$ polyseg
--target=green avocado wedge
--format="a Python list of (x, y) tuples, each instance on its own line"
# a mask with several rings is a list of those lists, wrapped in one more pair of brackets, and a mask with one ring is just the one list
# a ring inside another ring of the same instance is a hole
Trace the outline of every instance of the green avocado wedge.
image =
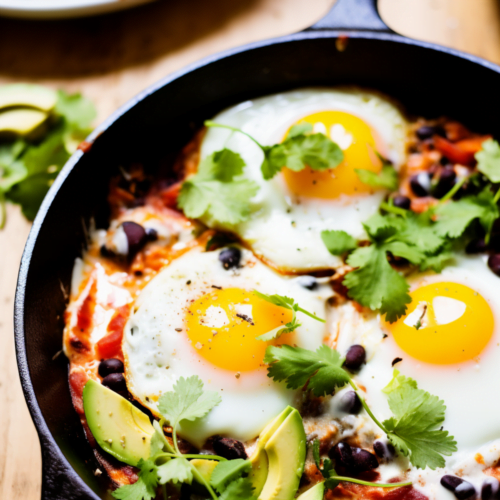
[(83, 391), (83, 406), (88, 425), (92, 434), (101, 448), (119, 460), (135, 467), (141, 458), (145, 460), (149, 457), (151, 438), (155, 431), (147, 415), (139, 410), (124, 398), (94, 380), (89, 380), (86, 384)]
[(323, 500), (325, 485), (324, 487), (324, 482), (320, 482), (315, 485), (297, 497), (297, 500)]
[(36, 109), (22, 108), (14, 108), (3, 111), (0, 111), (0, 136), (8, 139), (18, 137), (25, 137), (31, 139), (36, 139), (41, 137), (46, 131), (46, 127), (49, 117), (47, 113)]
[(263, 489), (259, 496), (259, 500), (292, 500), (297, 492), (304, 467), (306, 452), (306, 437), (302, 420), (299, 412), (295, 408), (287, 417), (266, 443), (264, 448), (267, 454), (269, 466), (268, 476)]
[(54, 109), (57, 101), (57, 92), (42, 86), (31, 84), (25, 84), (22, 83), (6, 85), (0, 87), (0, 110), (19, 107), (24, 108), (34, 108), (42, 111), (48, 113)]

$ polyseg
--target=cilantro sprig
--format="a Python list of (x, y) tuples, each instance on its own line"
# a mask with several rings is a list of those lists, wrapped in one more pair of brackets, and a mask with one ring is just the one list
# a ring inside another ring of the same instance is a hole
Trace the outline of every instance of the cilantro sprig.
[(412, 481), (393, 483), (376, 483), (337, 475), (337, 474), (333, 466), (333, 462), (328, 457), (321, 462), (320, 453), (320, 442), (317, 438), (313, 443), (312, 447), (313, 457), (317, 468), (324, 478), (325, 488), (330, 489), (334, 489), (339, 485), (341, 481), (354, 483), (367, 486), (389, 488), (395, 488), (407, 486), (412, 486)]
[(95, 107), (90, 101), (78, 94), (69, 94), (58, 90), (56, 106), (52, 111), (50, 120), (52, 124), (44, 137), (38, 142), (33, 142), (23, 139), (8, 142), (0, 143), (0, 229), (5, 225), (5, 200), (20, 204), (24, 215), (30, 220), (34, 219), (42, 200), (63, 166), (69, 158), (76, 150), (78, 145), (91, 131), (90, 126), (96, 115)]
[(261, 167), (262, 175), (265, 180), (271, 179), (285, 167), (296, 172), (301, 171), (307, 166), (314, 170), (321, 171), (337, 167), (343, 161), (344, 155), (339, 146), (322, 133), (311, 133), (313, 128), (311, 124), (307, 123), (298, 124), (291, 128), (284, 142), (268, 146), (264, 146), (249, 134), (238, 128), (208, 120), (204, 126), (224, 128), (246, 135), (262, 150), (264, 157)]
[(394, 192), (398, 187), (398, 174), (391, 163), (377, 152), (374, 152), (382, 163), (382, 168), (378, 173), (365, 169), (356, 169), (354, 170), (361, 182), (371, 187), (378, 188), (384, 188)]
[(275, 328), (257, 337), (258, 340), (267, 341), (278, 338), (283, 334), (292, 332), (301, 325), (296, 316), (297, 310), (316, 320), (324, 323), (326, 321), (322, 319), (302, 308), (296, 303), (294, 299), (276, 294), (270, 295), (261, 293), (254, 290), (254, 294), (258, 297), (266, 301), (283, 308), (291, 310), (293, 313), (292, 320), (284, 325)]
[(258, 192), (258, 186), (255, 182), (248, 179), (243, 176), (244, 161), (240, 155), (228, 149), (224, 149), (214, 153), (200, 162), (197, 173), (192, 177), (188, 178), (182, 185), (178, 200), (179, 207), (183, 209), (185, 214), (191, 218), (198, 218), (206, 216), (218, 222), (223, 223), (235, 224), (246, 219), (250, 212), (250, 200)]
[[(247, 477), (251, 464), (246, 460), (235, 460), (227, 463), (224, 457), (213, 455), (183, 454), (179, 451), (177, 432), (178, 426), (183, 420), (193, 421), (205, 416), (222, 400), (216, 391), (204, 391), (202, 382), (196, 375), (186, 378), (180, 377), (173, 390), (162, 395), (159, 400), (158, 408), (162, 416), (161, 422), (153, 421), (154, 432), (151, 441), (150, 457), (146, 460), (141, 459), (137, 466), (140, 470), (137, 483), (122, 486), (112, 493), (113, 497), (120, 500), (151, 500), (156, 497), (157, 487), (162, 487), (165, 500), (167, 499), (166, 490), (166, 483), (178, 484), (183, 483), (191, 484), (194, 479), (204, 486), (213, 500), (255, 500), (251, 480)], [(190, 460), (194, 458), (220, 461), (208, 482)], [(172, 444), (166, 439), (163, 428), (167, 421), (172, 428)]]
[(325, 345), (320, 346), (315, 352), (298, 347), (284, 345), (279, 347), (269, 346), (266, 351), (264, 362), (268, 364), (268, 376), (276, 381), (286, 381), (288, 389), (297, 389), (305, 387), (318, 397), (333, 393), (336, 389), (349, 384), (357, 394), (366, 412), (374, 422), (388, 437), (392, 444), (418, 468), (430, 467), (432, 469), (445, 466), (443, 455), (448, 456), (458, 449), (452, 436), (440, 428), (444, 419), (444, 402), (425, 391), (418, 389), (416, 382), (412, 379), (395, 374), (395, 380), (387, 388), (389, 406), (394, 416), (381, 423), (371, 411), (359, 389), (351, 377), (350, 373), (342, 367), (344, 360), (337, 351)]

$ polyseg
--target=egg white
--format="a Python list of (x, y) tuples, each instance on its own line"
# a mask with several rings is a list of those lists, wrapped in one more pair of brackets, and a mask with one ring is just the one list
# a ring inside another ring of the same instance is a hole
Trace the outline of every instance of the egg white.
[[(142, 404), (157, 414), (157, 398), (165, 392), (171, 391), (178, 378), (198, 375), (204, 383), (205, 390), (214, 390), (220, 393), (222, 402), (204, 418), (196, 421), (195, 426), (184, 422), (180, 429), (180, 434), (200, 448), (208, 437), (218, 434), (227, 435), (243, 441), (255, 438), (267, 423), (284, 408), (293, 402), (294, 393), (269, 379), (265, 368), (239, 374), (215, 366), (199, 355), (185, 332), (184, 308), (206, 292), (213, 292), (212, 284), (224, 288), (258, 289), (262, 293), (286, 295), (295, 299), (304, 309), (314, 312), (320, 317), (325, 317), (325, 299), (332, 293), (328, 285), (311, 292), (301, 286), (297, 279), (280, 276), (256, 259), (250, 251), (242, 250), (241, 268), (226, 271), (219, 260), (219, 251), (209, 252), (193, 250), (178, 258), (160, 272), (144, 289), (133, 306), (132, 313), (124, 331), (123, 348), (125, 359), (127, 384), (130, 391)], [(308, 349), (315, 349), (323, 342), (326, 325), (298, 312), (302, 325), (296, 331), (296, 344)]]
[[(414, 486), (431, 499), (447, 500), (455, 497), (440, 485), (440, 478), (445, 474), (457, 474), (475, 485), (479, 492), (485, 477), (482, 471), (487, 467), (494, 465), (500, 458), (500, 400), (497, 396), (500, 390), (500, 317), (499, 279), (487, 267), (483, 257), (463, 257), (457, 259), (456, 265), (446, 268), (440, 275), (428, 274), (415, 276), (409, 283), (414, 287), (434, 282), (452, 281), (466, 285), (476, 291), (488, 302), (494, 315), (495, 327), (492, 339), (480, 355), (478, 361), (470, 361), (453, 365), (433, 365), (413, 358), (398, 346), (389, 332), (383, 331), (378, 314), (367, 312), (359, 313), (350, 301), (332, 311), (331, 322), (332, 342), (343, 355), (352, 344), (363, 344), (367, 353), (367, 363), (355, 378), (366, 390), (366, 400), (376, 417), (381, 421), (391, 416), (386, 395), (381, 391), (392, 379), (394, 369), (391, 364), (395, 358), (403, 358), (395, 366), (403, 375), (411, 377), (417, 381), (419, 387), (443, 399), (446, 406), (446, 416), (443, 425), (456, 440), (458, 449), (451, 457), (445, 457), (447, 467), (433, 471), (429, 469), (419, 470), (410, 466), (409, 478), (414, 482)], [(395, 476), (393, 467), (381, 466), (380, 471), (385, 480)], [(363, 413), (357, 418), (368, 422), (369, 417)], [(477, 452), (483, 457), (484, 463), (479, 463), (476, 457)], [(402, 461), (401, 466), (404, 472), (407, 464)]]
[[(252, 201), (250, 220), (233, 226), (227, 225), (218, 226), (235, 232), (250, 245), (256, 254), (284, 270), (303, 271), (341, 266), (341, 260), (327, 251), (321, 239), (321, 231), (325, 229), (345, 230), (355, 237), (364, 237), (362, 222), (376, 211), (385, 194), (385, 190), (377, 190), (372, 194), (356, 196), (345, 196), (335, 200), (329, 200), (292, 196), (280, 174), (268, 182), (263, 180), (260, 168), (264, 155), (259, 147), (244, 135), (219, 128), (209, 128), (201, 146), (201, 159), (225, 147), (240, 154), (246, 163), (245, 174), (259, 185), (259, 191)], [(353, 88), (324, 89), (295, 90), (259, 98), (241, 103), (222, 112), (212, 119), (216, 122), (240, 128), (255, 138), (263, 145), (270, 145), (281, 142), (288, 128), (300, 119), (312, 113), (328, 110), (344, 111), (356, 115), (376, 130), (387, 148), (387, 155), (397, 170), (405, 159), (406, 122), (397, 107), (379, 95)], [(217, 226), (216, 222), (205, 218), (204, 222), (212, 226)]]

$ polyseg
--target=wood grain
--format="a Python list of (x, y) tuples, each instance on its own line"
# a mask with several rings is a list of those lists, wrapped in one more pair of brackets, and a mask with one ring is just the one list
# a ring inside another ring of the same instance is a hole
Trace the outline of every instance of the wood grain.
[[(333, 1), (329, 0), (164, 0), (135, 10), (97, 18), (52, 22), (34, 22), (0, 19), (0, 83), (19, 81), (32, 81), (83, 93), (96, 102), (99, 122), (138, 92), (162, 77), (205, 56), (227, 48), (300, 30), (312, 24), (327, 11)], [(12, 500), (35, 500), (40, 498), (40, 451), (37, 437), (22, 395), (15, 362), (12, 321), (13, 298), (19, 262), (30, 225), (24, 220), (17, 207), (9, 206), (7, 226), (0, 234), (0, 498)], [(500, 20), (499, 5), (496, 0), (380, 0), (381, 15), (393, 29), (408, 36), (440, 43), (473, 53), (500, 63)]]

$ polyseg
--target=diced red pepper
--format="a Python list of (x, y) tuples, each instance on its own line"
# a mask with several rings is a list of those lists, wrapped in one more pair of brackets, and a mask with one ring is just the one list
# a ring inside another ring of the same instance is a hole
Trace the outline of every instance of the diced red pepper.
[(170, 208), (177, 208), (177, 199), (179, 195), (182, 184), (181, 181), (170, 186), (166, 189), (161, 192), (161, 197), (165, 205)]
[(439, 136), (435, 135), (433, 139), (436, 149), (444, 155), (452, 163), (471, 166), (474, 162), (474, 155), (481, 149), (482, 143), (491, 136), (482, 136), (466, 139), (453, 143)]
[(108, 329), (109, 334), (99, 340), (96, 344), (99, 356), (102, 359), (116, 358), (123, 359), (123, 355), (121, 347), (124, 327), (129, 314), (129, 306), (123, 306), (117, 310), (110, 322), (107, 329)]

